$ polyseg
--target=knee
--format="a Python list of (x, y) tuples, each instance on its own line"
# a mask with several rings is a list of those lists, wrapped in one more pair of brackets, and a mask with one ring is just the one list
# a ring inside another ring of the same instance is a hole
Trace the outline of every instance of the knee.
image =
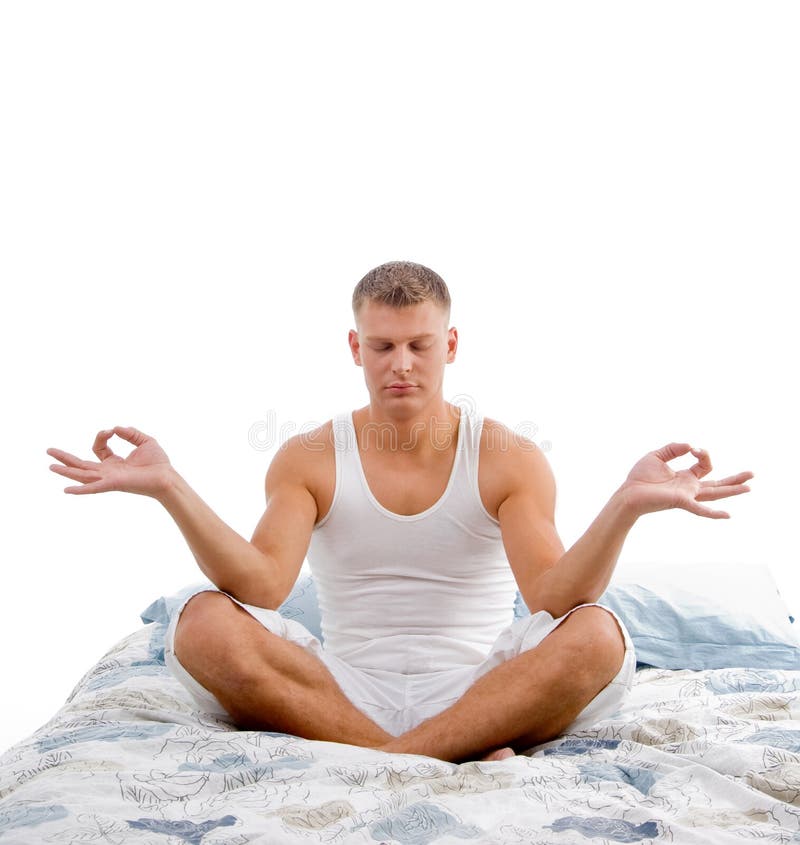
[(181, 612), (174, 634), (174, 651), (179, 660), (186, 666), (186, 661), (192, 662), (192, 656), (201, 651), (207, 653), (210, 648), (224, 647), (227, 639), (225, 632), (237, 607), (230, 597), (220, 592), (204, 591), (190, 598)]
[(614, 678), (622, 666), (625, 655), (625, 642), (621, 629), (614, 616), (604, 608), (597, 606), (580, 607), (572, 612), (564, 624), (570, 623), (575, 635), (574, 640), (577, 652), (581, 658), (580, 663), (590, 672), (606, 679), (606, 683)]

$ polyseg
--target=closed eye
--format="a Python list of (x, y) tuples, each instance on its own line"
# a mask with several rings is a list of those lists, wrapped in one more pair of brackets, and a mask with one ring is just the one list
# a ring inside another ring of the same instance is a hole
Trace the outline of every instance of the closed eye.
[[(410, 348), (415, 351), (423, 351), (429, 348), (429, 345), (425, 345), (411, 344)], [(393, 347), (390, 345), (382, 345), (373, 347), (377, 351), (388, 351)]]

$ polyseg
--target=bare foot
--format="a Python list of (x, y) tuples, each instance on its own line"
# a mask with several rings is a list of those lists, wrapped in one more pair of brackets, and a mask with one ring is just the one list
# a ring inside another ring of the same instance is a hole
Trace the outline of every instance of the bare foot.
[(482, 761), (490, 761), (501, 760), (516, 756), (515, 753), (511, 747), (502, 747), (491, 752), (482, 758)]

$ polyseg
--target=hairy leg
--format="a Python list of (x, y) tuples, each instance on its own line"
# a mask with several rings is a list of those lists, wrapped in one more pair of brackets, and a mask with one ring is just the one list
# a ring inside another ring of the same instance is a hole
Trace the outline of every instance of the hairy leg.
[(379, 746), (383, 751), (426, 755), (455, 762), (471, 759), (503, 759), (511, 746), (524, 750), (558, 736), (617, 674), (624, 658), (624, 642), (618, 625), (609, 613), (597, 606), (577, 609), (537, 646), (505, 662), (482, 677), (452, 706), (402, 735)]
[(371, 747), (387, 742), (392, 736), (377, 725), (349, 701), (325, 665), (303, 648), (268, 631), (245, 610), (222, 593), (204, 592), (192, 597), (182, 612), (175, 634), (175, 654), (182, 665), (199, 683), (213, 694), (241, 728), (288, 733), (309, 739), (331, 741)]

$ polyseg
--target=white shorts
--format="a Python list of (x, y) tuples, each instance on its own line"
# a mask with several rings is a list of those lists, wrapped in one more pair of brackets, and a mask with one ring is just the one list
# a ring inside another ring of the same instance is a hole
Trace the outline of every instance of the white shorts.
[[(393, 736), (398, 736), (444, 710), (457, 701), (477, 679), (502, 663), (536, 646), (578, 607), (556, 620), (545, 610), (520, 619), (500, 633), (487, 656), (480, 664), (427, 673), (409, 675), (378, 669), (364, 669), (352, 666), (323, 648), (323, 644), (300, 623), (283, 617), (276, 611), (244, 604), (229, 596), (231, 600), (245, 609), (269, 631), (304, 648), (324, 663), (348, 699), (374, 722)], [(634, 648), (625, 626), (614, 612), (604, 607), (616, 619), (625, 641), (625, 655), (621, 669), (611, 682), (589, 703), (565, 732), (573, 732), (584, 729), (613, 714), (621, 705), (632, 685), (636, 666)], [(174, 637), (179, 618), (191, 595), (172, 616), (165, 638), (165, 662), (172, 674), (189, 692), (204, 712), (229, 720), (229, 715), (216, 698), (185, 670), (174, 653)], [(196, 592), (208, 591), (204, 586)], [(588, 604), (581, 607), (602, 605)]]

